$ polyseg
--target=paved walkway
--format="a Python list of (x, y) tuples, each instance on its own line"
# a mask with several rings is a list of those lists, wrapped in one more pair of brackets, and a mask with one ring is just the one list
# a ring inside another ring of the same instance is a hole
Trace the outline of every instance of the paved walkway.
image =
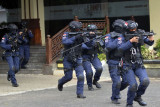
[[(4, 74), (0, 74), (0, 96), (10, 95), (15, 94), (24, 93), (29, 91), (44, 90), (44, 89), (57, 88), (57, 83), (58, 79), (62, 77), (61, 75), (54, 76), (52, 75), (44, 75), (22, 74), (17, 74), (16, 76), (19, 86), (20, 87), (12, 87), (11, 82), (6, 80), (7, 76)], [(78, 80), (74, 77), (71, 81), (66, 84), (65, 83), (65, 87), (69, 86), (76, 85), (77, 81)], [(106, 81), (108, 79), (109, 81), (109, 78), (102, 77), (101, 80), (102, 81)]]
[[(112, 104), (110, 99), (111, 93), (112, 82), (110, 81), (104, 81), (99, 83), (103, 86), (102, 87), (101, 89), (97, 89), (94, 85), (93, 87), (96, 89), (93, 91), (88, 91), (87, 85), (84, 86), (84, 96), (85, 94), (87, 98), (85, 99), (77, 99), (76, 96), (76, 86), (70, 86), (64, 87), (63, 91), (58, 91), (58, 89), (56, 88), (47, 89), (38, 91), (33, 91), (21, 94), (13, 95), (6, 96), (0, 97), (0, 107), (45, 107), (125, 107), (126, 103), (127, 89), (121, 92), (121, 95), (122, 99), (120, 99), (121, 104), (118, 105)], [(148, 104), (147, 107), (159, 107), (160, 103), (160, 90), (159, 92), (160, 86), (160, 79), (150, 79), (151, 81), (149, 86), (143, 98), (147, 103)], [(136, 102), (134, 102), (134, 107), (142, 107)], [(74, 80), (69, 83), (71, 83), (76, 80), (74, 78)]]
[[(116, 105), (113, 105), (110, 100), (111, 92), (111, 88), (112, 84), (111, 80), (109, 76), (108, 69), (107, 67), (104, 67), (104, 71), (100, 80), (103, 88), (100, 90), (96, 90), (93, 92), (88, 91), (87, 89), (87, 85), (85, 85), (84, 90), (85, 95), (87, 96), (87, 100), (80, 100), (76, 98), (75, 97), (75, 86), (77, 82), (77, 80), (74, 73), (73, 79), (71, 81), (64, 85), (64, 91), (60, 92), (57, 89), (57, 80), (63, 76), (63, 71), (60, 70), (55, 72), (54, 76), (52, 75), (47, 75), (27, 74), (17, 74), (16, 76), (19, 86), (20, 87), (12, 87), (10, 81), (7, 81), (7, 77), (6, 74), (0, 74), (0, 104), (4, 104), (7, 105), (2, 107), (11, 107), (10, 105), (14, 105), (13, 104), (16, 100), (17, 102), (13, 107), (17, 107), (17, 104), (23, 105), (23, 107), (28, 107), (28, 102), (30, 106), (31, 105), (35, 105), (33, 107), (47, 107), (41, 103), (43, 102), (49, 105), (48, 107), (54, 107), (50, 105), (56, 105), (54, 106), (57, 107), (76, 107), (74, 106), (81, 107), (89, 107), (87, 106), (95, 107), (99, 106), (100, 107), (106, 107), (104, 106), (111, 107), (116, 107)], [(160, 86), (160, 79), (158, 78), (150, 78), (151, 82), (151, 83), (144, 96), (144, 100), (148, 102), (148, 107), (159, 107), (160, 103), (160, 90), (159, 92)], [(120, 94), (124, 97), (121, 101), (123, 103), (122, 104), (118, 106), (124, 107), (126, 103), (126, 99), (127, 89)], [(39, 101), (39, 105), (35, 104), (37, 103), (32, 102), (32, 99), (37, 101), (38, 103)], [(139, 107), (138, 103), (134, 103), (134, 107)], [(20, 99), (16, 99), (18, 95), (20, 97)], [(22, 100), (23, 103), (18, 103)], [(61, 103), (61, 98), (63, 101), (63, 103)], [(32, 96), (34, 96), (35, 94), (36, 98)], [(28, 99), (29, 100), (24, 100), (24, 99)], [(23, 94), (20, 93), (25, 93)]]
[[(7, 81), (7, 75), (5, 74), (0, 74), (0, 96), (10, 95), (15, 94), (24, 93), (30, 91), (42, 90), (46, 89), (55, 88), (57, 87), (57, 83), (58, 79), (60, 79), (64, 74), (65, 73), (61, 70), (56, 70), (54, 73), (54, 75), (49, 75), (33, 74), (16, 74), (16, 78), (18, 82), (19, 86), (20, 87), (12, 87), (11, 82), (9, 81)], [(110, 80), (109, 73), (108, 75), (108, 70), (107, 65), (106, 67), (102, 67), (104, 68), (104, 73), (103, 71), (102, 76), (100, 80), (101, 81), (105, 81)], [(75, 72), (73, 72), (73, 79), (71, 81), (64, 85), (64, 87), (75, 85), (76, 85), (77, 81), (75, 74)], [(104, 65), (106, 65), (104, 61), (103, 64)]]

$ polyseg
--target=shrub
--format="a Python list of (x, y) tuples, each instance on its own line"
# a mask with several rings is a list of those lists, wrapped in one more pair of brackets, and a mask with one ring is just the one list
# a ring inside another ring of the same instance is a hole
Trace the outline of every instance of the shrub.
[(98, 58), (101, 60), (99, 61), (106, 60), (106, 56), (105, 53), (100, 53), (102, 54), (98, 54)]

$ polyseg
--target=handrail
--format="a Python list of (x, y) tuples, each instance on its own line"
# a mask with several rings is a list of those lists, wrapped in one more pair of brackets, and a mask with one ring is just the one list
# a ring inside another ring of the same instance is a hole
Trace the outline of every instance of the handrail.
[(53, 59), (59, 55), (62, 48), (62, 42), (61, 44), (63, 33), (68, 31), (69, 30), (69, 26), (68, 25), (66, 26), (53, 36), (54, 37), (47, 36), (46, 47), (46, 63), (49, 64), (53, 61)]
[[(46, 62), (47, 64), (51, 64), (54, 59), (60, 54), (62, 47), (63, 49), (62, 42), (62, 37), (64, 33), (65, 32), (69, 31), (69, 27), (68, 25), (66, 26), (53, 36), (51, 38), (49, 34), (47, 37), (46, 46)], [(85, 27), (89, 24), (94, 24), (99, 28), (97, 29), (102, 30), (106, 28), (106, 30), (107, 28), (106, 33), (109, 33), (109, 20), (107, 16), (106, 15), (105, 20), (79, 20), (77, 16), (75, 16), (74, 20), (77, 21), (81, 21), (83, 24), (83, 28)]]
[(84, 21), (93, 22), (97, 22), (104, 21), (106, 20), (78, 20), (82, 22)]

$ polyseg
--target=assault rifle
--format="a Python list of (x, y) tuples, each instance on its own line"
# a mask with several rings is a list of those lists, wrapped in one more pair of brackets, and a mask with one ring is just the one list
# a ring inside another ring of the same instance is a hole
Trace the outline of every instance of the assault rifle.
[(19, 46), (19, 44), (23, 43), (21, 42), (23, 41), (19, 40), (19, 34), (17, 33), (14, 35), (7, 35), (9, 36), (8, 39), (9, 37), (9, 42), (12, 46), (12, 51), (14, 51), (18, 50)]
[(93, 38), (83, 42), (80, 44), (68, 49), (61, 52), (61, 54), (62, 54), (70, 50), (74, 50), (72, 49), (76, 48), (84, 43), (86, 43), (93, 40), (94, 41), (100, 44), (101, 47), (104, 47), (104, 41), (102, 39), (106, 37), (106, 35), (101, 36), (103, 35), (99, 36), (96, 36)]
[[(87, 40), (89, 39), (91, 39), (99, 37), (96, 35), (102, 35), (102, 32), (93, 32), (96, 34), (90, 34), (90, 31), (87, 31), (85, 30), (81, 32), (69, 32), (69, 35), (76, 35), (81, 34), (84, 41), (85, 42), (89, 41)], [(99, 39), (99, 41), (100, 41), (100, 40)], [(87, 38), (88, 38), (88, 39), (87, 39)]]
[(23, 28), (20, 30), (20, 32), (24, 32), (20, 35), (24, 38), (28, 38), (27, 32), (28, 32), (27, 28)]
[[(69, 32), (70, 35), (75, 35), (80, 34), (84, 35), (89, 36), (90, 33), (88, 32)], [(95, 32), (95, 35), (102, 35), (102, 32)]]
[(125, 36), (126, 40), (129, 40), (134, 37), (139, 37), (141, 40), (143, 36), (150, 36), (155, 35), (157, 34), (153, 32), (153, 30), (150, 31), (152, 32), (146, 32), (143, 30), (138, 29), (140, 30), (136, 33), (132, 34), (125, 33)]

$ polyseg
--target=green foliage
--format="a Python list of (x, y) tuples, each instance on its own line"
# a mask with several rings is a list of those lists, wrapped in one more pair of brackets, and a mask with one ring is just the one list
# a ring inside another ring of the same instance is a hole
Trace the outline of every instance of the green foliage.
[(144, 59), (152, 59), (152, 56), (149, 51), (148, 48), (147, 49), (144, 45), (142, 46), (141, 47), (141, 52)]
[(106, 56), (105, 53), (100, 53), (102, 54), (98, 54), (98, 58), (101, 60), (99, 61), (106, 60)]
[(107, 30), (107, 26), (106, 25), (102, 32), (103, 35), (106, 35)]
[(159, 38), (156, 42), (155, 50), (158, 52), (160, 52), (160, 40)]
[(144, 59), (160, 59), (160, 52), (154, 50), (150, 50), (144, 46), (141, 46), (141, 52)]

